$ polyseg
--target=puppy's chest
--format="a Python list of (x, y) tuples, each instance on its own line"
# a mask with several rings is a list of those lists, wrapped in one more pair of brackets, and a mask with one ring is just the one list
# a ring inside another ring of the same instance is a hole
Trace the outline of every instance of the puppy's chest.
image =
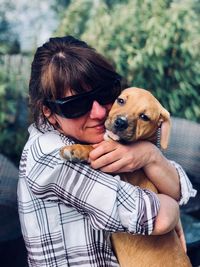
[(156, 188), (153, 183), (149, 180), (142, 169), (138, 170), (137, 170), (131, 173), (124, 173), (120, 174), (120, 176), (122, 180), (131, 184), (135, 186), (138, 186), (143, 189), (148, 189), (156, 193), (158, 193), (157, 189)]

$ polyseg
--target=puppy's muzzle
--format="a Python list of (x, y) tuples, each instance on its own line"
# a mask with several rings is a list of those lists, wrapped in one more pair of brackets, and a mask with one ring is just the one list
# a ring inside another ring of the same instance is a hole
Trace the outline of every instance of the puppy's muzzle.
[(114, 122), (114, 127), (115, 131), (122, 131), (128, 128), (128, 122), (126, 118), (124, 117), (118, 117)]

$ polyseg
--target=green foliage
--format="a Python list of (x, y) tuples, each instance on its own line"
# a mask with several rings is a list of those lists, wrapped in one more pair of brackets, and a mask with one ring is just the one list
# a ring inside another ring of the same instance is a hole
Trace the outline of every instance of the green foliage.
[(15, 33), (13, 33), (12, 28), (8, 19), (6, 15), (8, 10), (10, 10), (13, 8), (13, 4), (5, 1), (1, 3), (0, 16), (0, 54), (4, 54), (9, 53), (13, 54), (15, 53), (19, 53), (20, 49), (20, 44), (18, 39)]
[(92, 9), (93, 4), (91, 0), (86, 0), (82, 1), (80, 0), (76, 0), (78, 1), (73, 1), (68, 7), (65, 12), (63, 16), (63, 20), (59, 26), (57, 34), (65, 33), (67, 35), (71, 34), (72, 35), (77, 36), (81, 36), (86, 29), (87, 27), (87, 23), (92, 12), (93, 12), (93, 7)]
[(126, 79), (128, 85), (142, 87), (148, 89), (153, 92), (173, 116), (182, 117), (200, 122), (200, 78), (199, 74), (200, 66), (200, 18), (199, 14), (200, 6), (200, 2), (193, 0), (155, 0), (157, 1), (148, 0), (106, 1), (78, 0), (71, 2), (60, 25), (57, 35), (71, 34), (85, 40), (114, 63), (117, 69)]
[(62, 17), (63, 10), (70, 4), (71, 0), (52, 0), (50, 3), (51, 9), (53, 9), (58, 15), (59, 16), (61, 15)]
[[(26, 104), (27, 100), (27, 96), (25, 88), (27, 85), (25, 81), (23, 81), (23, 75), (18, 75), (11, 69), (5, 68), (5, 64), (1, 57), (0, 70), (0, 134), (0, 153), (5, 155), (11, 159), (16, 165), (18, 165), (22, 149), (27, 139), (28, 112)], [(18, 69), (17, 65), (13, 67)]]

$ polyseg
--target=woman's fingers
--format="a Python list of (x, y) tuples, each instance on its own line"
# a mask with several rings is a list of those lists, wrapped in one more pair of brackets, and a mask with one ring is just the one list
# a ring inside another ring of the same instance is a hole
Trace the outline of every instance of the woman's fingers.
[[(97, 169), (99, 169), (104, 172), (110, 173), (114, 173), (129, 172), (133, 170), (133, 166), (135, 163), (133, 160), (133, 158), (129, 156), (129, 154), (124, 151), (123, 153), (121, 150), (122, 149), (117, 149), (116, 147), (116, 149), (109, 152), (100, 156), (101, 157), (97, 157), (97, 159), (93, 160), (90, 157), (90, 163), (92, 168)], [(98, 155), (101, 154), (102, 151), (98, 151), (97, 153)]]
[[(101, 169), (103, 172), (103, 168), (107, 166), (110, 166), (110, 168), (106, 170), (111, 170), (112, 172), (112, 167), (109, 165), (113, 165), (112, 164), (119, 161), (121, 157), (115, 152), (117, 151), (113, 150), (104, 154), (104, 153), (100, 148), (99, 150), (94, 153), (96, 153), (95, 156), (97, 155), (97, 158), (93, 157), (94, 158), (90, 157), (90, 162), (91, 166), (95, 169)], [(101, 156), (98, 156), (99, 155)]]
[(111, 141), (107, 142), (109, 141), (102, 141), (101, 143), (93, 145), (94, 149), (93, 151), (92, 149), (92, 151), (89, 156), (90, 156), (90, 160), (94, 161), (95, 160), (104, 155), (115, 150), (116, 150), (117, 146), (119, 146), (119, 144), (115, 142)]
[(101, 171), (108, 173), (113, 173), (114, 175), (114, 173), (118, 174), (116, 173), (128, 172), (128, 168), (129, 169), (126, 162), (124, 160), (120, 159), (116, 161), (109, 164), (105, 166), (100, 168)]

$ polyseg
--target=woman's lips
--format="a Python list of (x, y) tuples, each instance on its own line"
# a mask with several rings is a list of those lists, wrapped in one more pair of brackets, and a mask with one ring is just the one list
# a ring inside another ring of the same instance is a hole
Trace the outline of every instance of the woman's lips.
[(105, 127), (104, 123), (102, 124), (98, 124), (87, 127), (93, 129), (94, 129), (98, 131), (103, 131), (104, 132), (105, 131)]
[(102, 124), (94, 126), (94, 128), (100, 131), (105, 131), (105, 128), (104, 124)]

